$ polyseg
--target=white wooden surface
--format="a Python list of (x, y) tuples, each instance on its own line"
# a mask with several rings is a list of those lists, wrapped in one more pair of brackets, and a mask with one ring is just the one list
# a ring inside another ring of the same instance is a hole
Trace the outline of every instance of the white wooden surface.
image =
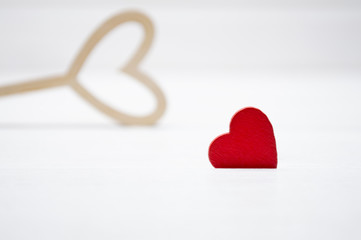
[[(168, 96), (169, 106), (167, 113), (157, 127), (125, 127), (114, 124), (87, 105), (67, 88), (15, 97), (1, 99), (0, 142), (0, 231), (3, 239), (245, 239), (320, 239), (360, 239), (359, 226), (361, 218), (360, 139), (361, 135), (360, 114), (359, 76), (328, 77), (304, 75), (299, 82), (286, 76), (227, 74), (197, 75), (192, 76), (167, 74), (157, 76)], [(230, 118), (237, 109), (248, 105), (257, 106), (267, 114), (274, 125), (279, 154), (279, 168), (275, 170), (240, 169), (236, 170), (213, 169), (207, 158), (208, 145), (215, 136), (227, 131)], [(100, 88), (111, 93), (112, 85), (98, 84)], [(33, 117), (24, 119), (30, 112)]]

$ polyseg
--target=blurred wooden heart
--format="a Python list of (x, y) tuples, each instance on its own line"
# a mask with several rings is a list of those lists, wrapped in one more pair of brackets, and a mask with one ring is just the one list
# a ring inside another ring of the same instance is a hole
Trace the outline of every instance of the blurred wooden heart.
[(235, 114), (230, 123), (230, 132), (227, 134), (221, 135), (212, 142), (209, 148), (209, 159), (212, 165), (216, 168), (277, 168), (277, 154), (275, 138), (272, 126), (266, 115), (258, 109), (249, 107), (241, 110)]
[[(161, 117), (164, 112), (166, 104), (165, 98), (163, 93), (159, 87), (145, 74), (138, 69), (138, 65), (145, 56), (151, 45), (154, 34), (154, 29), (152, 23), (148, 17), (138, 12), (131, 11), (116, 15), (109, 19), (94, 32), (85, 44), (75, 59), (68, 72), (65, 76), (68, 80), (71, 87), (87, 101), (102, 112), (124, 124), (153, 124)], [(122, 69), (123, 72), (131, 76), (147, 87), (151, 91), (152, 91), (157, 100), (157, 107), (153, 112), (145, 116), (133, 116), (119, 111), (109, 106), (98, 99), (81, 85), (77, 80), (77, 76), (84, 63), (95, 46), (102, 40), (105, 35), (121, 24), (133, 21), (142, 25), (145, 34), (142, 42), (136, 52)]]
[[(23, 93), (43, 89), (67, 85), (72, 87), (78, 94), (100, 111), (119, 122), (125, 124), (153, 124), (161, 117), (164, 112), (166, 103), (164, 95), (160, 88), (145, 74), (138, 69), (139, 64), (150, 48), (153, 39), (154, 31), (153, 26), (149, 18), (138, 12), (127, 12), (116, 15), (109, 19), (94, 32), (76, 57), (68, 72), (64, 74), (51, 77), (47, 77), (27, 82), (4, 86), (0, 87), (0, 97)], [(157, 105), (153, 112), (147, 115), (141, 116), (130, 115), (116, 110), (98, 99), (81, 85), (77, 78), (79, 72), (90, 53), (98, 43), (102, 40), (104, 36), (120, 24), (132, 21), (137, 22), (143, 27), (145, 34), (142, 42), (136, 52), (122, 69), (122, 71), (137, 80), (150, 90), (154, 95), (157, 101)]]

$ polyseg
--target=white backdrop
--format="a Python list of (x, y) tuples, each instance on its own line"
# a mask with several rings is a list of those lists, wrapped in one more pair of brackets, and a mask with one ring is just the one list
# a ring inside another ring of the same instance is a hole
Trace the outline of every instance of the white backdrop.
[[(356, 1), (287, 1), (276, 1), (271, 4), (266, 1), (214, 1), (205, 3), (204, 1), (141, 2), (93, 1), (7, 1), (1, 1), (0, 8), (1, 47), (0, 66), (1, 71), (10, 71), (14, 69), (60, 69), (64, 68), (91, 31), (110, 15), (125, 9), (140, 9), (147, 13), (155, 22), (157, 29), (157, 37), (149, 65), (153, 67), (172, 69), (179, 71), (198, 69), (221, 68), (242, 70), (251, 68), (257, 71), (262, 68), (287, 70), (291, 69), (316, 70), (359, 70), (361, 63), (361, 34), (359, 30), (361, 23), (361, 5)], [(106, 55), (102, 61), (107, 61)]]
[[(360, 239), (361, 203), (360, 150), (361, 124), (361, 5), (359, 1), (196, 1), (30, 1), (0, 1), (0, 85), (66, 71), (78, 50), (96, 27), (113, 14), (129, 9), (141, 10), (153, 19), (156, 30), (154, 45), (141, 67), (164, 89), (168, 102), (166, 113), (156, 127), (139, 127), (119, 126), (89, 106), (69, 88), (59, 88), (0, 99), (0, 239), (267, 239)], [(142, 37), (142, 30), (135, 24), (129, 24), (110, 34), (91, 56), (80, 76), (80, 81), (108, 103), (130, 112), (141, 113), (153, 107), (152, 96), (132, 79), (116, 70), (127, 61)], [(213, 169), (207, 158), (208, 145), (217, 135), (227, 132), (230, 118), (236, 111), (247, 106), (258, 107), (267, 114), (274, 127), (277, 144), (279, 164), (277, 170), (237, 169)]]

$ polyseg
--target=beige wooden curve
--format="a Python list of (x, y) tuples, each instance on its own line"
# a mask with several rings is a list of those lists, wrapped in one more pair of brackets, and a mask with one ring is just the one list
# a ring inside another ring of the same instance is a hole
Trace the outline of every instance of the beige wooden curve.
[[(166, 105), (166, 101), (163, 93), (159, 87), (145, 74), (138, 69), (139, 64), (150, 48), (154, 34), (154, 29), (152, 23), (148, 17), (141, 13), (134, 11), (128, 11), (114, 16), (109, 19), (100, 26), (90, 37), (76, 57), (67, 73), (62, 75), (35, 80), (30, 82), (22, 83), (6, 86), (0, 88), (0, 96), (10, 95), (48, 88), (67, 85), (71, 87), (83, 98), (100, 111), (121, 123), (126, 124), (134, 124), (143, 125), (154, 124), (164, 113)], [(144, 37), (142, 42), (136, 52), (122, 69), (123, 72), (133, 77), (146, 86), (154, 95), (157, 101), (157, 105), (153, 112), (144, 116), (134, 116), (119, 111), (109, 106), (98, 99), (82, 86), (77, 80), (77, 76), (87, 58), (96, 45), (100, 42), (105, 35), (121, 24), (131, 21), (136, 22), (142, 25), (144, 32)]]

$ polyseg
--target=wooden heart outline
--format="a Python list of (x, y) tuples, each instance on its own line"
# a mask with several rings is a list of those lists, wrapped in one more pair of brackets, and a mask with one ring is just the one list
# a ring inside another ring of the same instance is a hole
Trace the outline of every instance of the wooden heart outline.
[[(90, 37), (76, 57), (67, 74), (70, 86), (81, 96), (87, 101), (100, 111), (124, 124), (142, 124), (140, 125), (154, 124), (164, 113), (166, 105), (166, 101), (163, 93), (161, 90), (150, 77), (140, 71), (138, 67), (150, 48), (154, 35), (154, 28), (150, 19), (145, 15), (139, 12), (133, 11), (128, 11), (115, 15), (102, 24)], [(135, 53), (125, 65), (122, 69), (122, 71), (145, 85), (154, 95), (156, 97), (157, 103), (156, 109), (148, 115), (144, 116), (134, 116), (123, 113), (105, 104), (94, 96), (77, 82), (77, 76), (89, 55), (103, 38), (110, 32), (120, 25), (131, 21), (139, 23), (143, 27), (144, 33), (143, 41), (139, 46)]]
[[(4, 86), (0, 88), (0, 97), (54, 87), (67, 85), (71, 87), (84, 99), (100, 111), (119, 122), (125, 124), (132, 124), (145, 125), (154, 124), (164, 113), (166, 105), (165, 97), (162, 91), (154, 81), (148, 76), (138, 69), (140, 63), (147, 53), (152, 43), (154, 35), (154, 28), (150, 19), (145, 15), (136, 11), (128, 11), (116, 15), (110, 18), (105, 22), (91, 35), (83, 46), (66, 74), (48, 77), (28, 82)], [(136, 116), (127, 114), (119, 111), (109, 106), (97, 98), (81, 85), (77, 80), (77, 76), (89, 55), (100, 41), (112, 30), (122, 24), (131, 21), (138, 23), (144, 28), (144, 35), (143, 40), (134, 54), (121, 70), (125, 73), (142, 83), (153, 93), (157, 101), (157, 105), (153, 112), (144, 116)]]

